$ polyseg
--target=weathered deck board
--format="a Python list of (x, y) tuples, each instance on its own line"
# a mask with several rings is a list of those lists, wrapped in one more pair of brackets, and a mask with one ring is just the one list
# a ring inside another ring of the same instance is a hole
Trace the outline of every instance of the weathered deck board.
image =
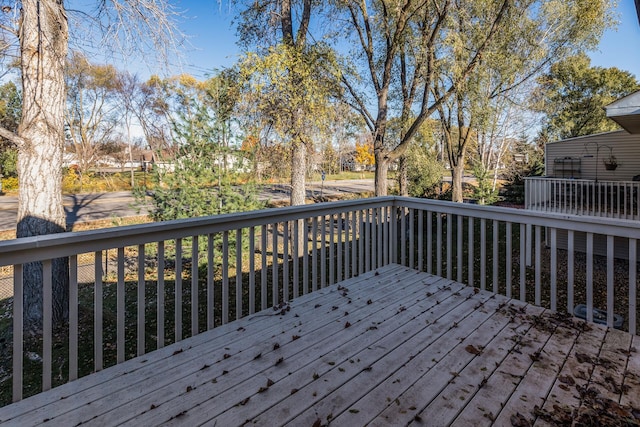
[(556, 378), (548, 397), (541, 409), (539, 417), (536, 419), (535, 426), (554, 426), (568, 415), (565, 411), (570, 412), (580, 407), (582, 401), (577, 388), (588, 387), (593, 373), (593, 366), (581, 362), (583, 354), (598, 354), (607, 331), (603, 328), (592, 328), (587, 323), (575, 322), (576, 328), (574, 333), (576, 337), (574, 344), (559, 374)]
[(594, 325), (584, 328), (584, 322), (563, 318), (538, 308), (470, 288), (449, 280), (395, 265), (391, 265), (296, 299), (283, 315), (268, 310), (231, 323), (1, 409), (0, 420), (8, 425), (82, 425), (326, 425), (509, 425), (516, 414), (540, 426), (550, 425), (559, 408), (577, 415), (584, 405), (578, 386), (598, 388), (601, 397), (637, 407), (640, 403), (640, 356), (636, 350), (639, 338)]

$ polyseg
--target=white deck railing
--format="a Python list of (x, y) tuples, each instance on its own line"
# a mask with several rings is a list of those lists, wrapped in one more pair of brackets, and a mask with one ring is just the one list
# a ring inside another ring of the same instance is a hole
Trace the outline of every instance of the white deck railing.
[(640, 189), (640, 182), (634, 181), (597, 181), (582, 179), (566, 179), (546, 177), (531, 177), (525, 179), (525, 209), (540, 211), (625, 219), (640, 219), (640, 204), (637, 199)]
[[(385, 197), (252, 212), (0, 242), (0, 266), (12, 266), (14, 276), (13, 325), (13, 366), (2, 367), (12, 372), (13, 401), (152, 350), (269, 307), (286, 308), (286, 304), (298, 296), (394, 262), (556, 310), (573, 311), (576, 304), (585, 304), (587, 320), (594, 321), (594, 307), (606, 311), (605, 323), (614, 326), (614, 312), (624, 316), (627, 330), (636, 333), (637, 244), (640, 230), (636, 222), (563, 215), (399, 197)], [(51, 321), (51, 277), (44, 277), (44, 320), (41, 338), (23, 334), (23, 265), (40, 260), (46, 272), (50, 272), (53, 258), (68, 257), (70, 284), (69, 322), (62, 331)], [(41, 382), (34, 386), (23, 355), (36, 353), (41, 361)], [(79, 259), (94, 258), (95, 280), (87, 284), (78, 279)], [(104, 274), (104, 258), (115, 265), (115, 274)], [(606, 256), (598, 256), (595, 249), (603, 238)]]

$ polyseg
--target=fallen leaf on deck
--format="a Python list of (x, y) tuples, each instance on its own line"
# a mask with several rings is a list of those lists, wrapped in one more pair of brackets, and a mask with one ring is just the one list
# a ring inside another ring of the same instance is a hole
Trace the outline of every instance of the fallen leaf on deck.
[(465, 348), (465, 350), (469, 353), (476, 355), (480, 355), (482, 353), (482, 349), (477, 348), (473, 345), (467, 345)]
[(524, 416), (519, 413), (518, 413), (511, 415), (510, 419), (512, 427), (529, 427), (531, 426), (531, 422), (524, 417)]

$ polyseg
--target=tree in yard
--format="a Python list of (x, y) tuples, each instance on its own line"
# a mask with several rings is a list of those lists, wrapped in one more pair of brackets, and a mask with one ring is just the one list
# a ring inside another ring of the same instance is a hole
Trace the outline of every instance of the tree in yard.
[(177, 77), (162, 81), (158, 80), (156, 84), (162, 87), (165, 94), (164, 99), (168, 100), (167, 112), (172, 128), (172, 137), (179, 148), (171, 171), (156, 167), (152, 172), (152, 178), (155, 184), (151, 199), (154, 208), (152, 214), (154, 220), (167, 220), (219, 214), (255, 209), (262, 206), (256, 199), (254, 189), (247, 185), (241, 190), (231, 184), (232, 175), (221, 160), (229, 151), (225, 144), (231, 139), (228, 126), (221, 126), (220, 121), (230, 121), (235, 101), (231, 98), (225, 98), (223, 103), (218, 91), (211, 91), (212, 87), (219, 87), (213, 82), (218, 76), (213, 77), (205, 81), (199, 81), (188, 75), (182, 75)]
[(436, 198), (440, 196), (441, 192), (442, 178), (445, 171), (441, 161), (438, 160), (438, 152), (433, 139), (430, 138), (426, 139), (421, 139), (412, 144), (407, 151), (406, 155), (408, 190), (408, 195), (412, 197), (431, 198)]
[(301, 52), (298, 47), (282, 44), (270, 49), (268, 53), (261, 55), (249, 53), (240, 66), (242, 73), (247, 80), (247, 94), (252, 97), (251, 107), (255, 110), (254, 116), (260, 118), (268, 134), (274, 139), (287, 145), (291, 152), (291, 205), (300, 205), (305, 203), (305, 188), (307, 164), (307, 152), (313, 150), (315, 137), (329, 127), (334, 110), (329, 98), (335, 86), (336, 78), (332, 52), (321, 46), (313, 46)]
[(616, 123), (607, 118), (603, 107), (639, 89), (640, 85), (634, 76), (629, 72), (614, 67), (606, 68), (590, 65), (590, 59), (584, 54), (578, 54), (553, 65), (548, 72), (539, 78), (534, 100), (534, 109), (544, 114), (544, 130), (550, 139), (561, 139), (598, 133), (620, 129)]
[[(375, 190), (377, 196), (387, 195), (387, 174), (390, 163), (399, 158), (405, 153), (419, 128), (444, 100), (457, 90), (459, 85), (477, 65), (494, 38), (507, 24), (508, 12), (511, 8), (511, 1), (489, 2), (485, 6), (483, 15), (470, 13), (467, 18), (484, 31), (470, 47), (469, 61), (458, 68), (458, 78), (451, 83), (442, 94), (433, 94), (432, 89), (436, 77), (438, 63), (451, 52), (447, 45), (450, 16), (457, 10), (462, 10), (468, 2), (456, 3), (445, 0), (429, 2), (407, 0), (400, 3), (388, 0), (369, 2), (354, 0), (345, 0), (337, 3), (339, 13), (345, 13), (346, 30), (357, 53), (355, 58), (363, 58), (362, 67), (350, 67), (351, 73), (345, 72), (342, 80), (348, 95), (347, 102), (362, 115), (372, 136), (376, 163)], [(390, 141), (386, 138), (389, 120), (394, 117), (402, 123), (398, 139)], [(368, 96), (375, 96), (375, 102), (368, 102)]]
[(473, 70), (467, 72), (463, 82), (460, 74), (475, 57), (474, 48), (478, 40), (484, 37), (485, 31), (466, 18), (465, 10), (482, 15), (482, 3), (469, 3), (468, 9), (458, 9), (452, 16), (449, 37), (450, 55), (442, 60), (433, 91), (435, 98), (444, 97), (454, 82), (460, 81), (455, 93), (437, 107), (445, 137), (448, 159), (451, 166), (453, 191), (452, 196), (453, 201), (462, 201), (462, 179), (470, 143), (479, 147), (477, 162), (481, 162), (481, 167), (475, 168), (486, 178), (489, 168), (490, 159), (498, 159), (503, 153), (489, 153), (483, 150), (495, 144), (498, 140), (509, 141), (508, 128), (498, 131), (507, 109), (522, 100), (523, 96), (516, 91), (559, 58), (571, 53), (595, 46), (605, 27), (610, 24), (608, 5), (600, 0), (566, 2), (562, 5), (550, 0), (515, 3), (505, 18), (509, 25), (493, 38), (492, 44), (484, 50), (482, 59)]
[(122, 116), (117, 100), (117, 94), (121, 92), (119, 74), (114, 66), (91, 64), (81, 52), (73, 52), (70, 56), (65, 70), (67, 94), (66, 123), (66, 141), (70, 149), (74, 153), (80, 180), (80, 188), (82, 188), (83, 177), (97, 162), (102, 155), (104, 146), (114, 137), (115, 129)]
[[(406, 151), (421, 124), (467, 83), (477, 69), (490, 67), (497, 59), (494, 54), (506, 47), (504, 34), (508, 34), (509, 52), (519, 50), (531, 52), (531, 56), (514, 58), (510, 63), (514, 68), (520, 67), (523, 60), (533, 65), (528, 69), (531, 76), (544, 69), (555, 54), (565, 53), (560, 47), (574, 47), (587, 39), (596, 41), (602, 31), (607, 13), (606, 3), (600, 0), (561, 2), (555, 0), (505, 1), (478, 0), (466, 2), (452, 2), (448, 0), (425, 2), (407, 0), (402, 2), (383, 0), (369, 2), (354, 0), (337, 1), (338, 13), (344, 12), (346, 31), (357, 53), (353, 57), (362, 59), (361, 67), (350, 67), (351, 73), (344, 72), (343, 82), (348, 95), (347, 102), (362, 115), (373, 137), (376, 157), (376, 195), (386, 195), (387, 170), (390, 162), (401, 157)], [(388, 138), (388, 125), (391, 118), (398, 118), (402, 124), (402, 131), (397, 138)], [(461, 169), (464, 162), (460, 161), (458, 168), (452, 168), (456, 182), (461, 182)], [(465, 139), (465, 125), (459, 135)], [(499, 91), (507, 90), (509, 85), (499, 87)], [(509, 83), (516, 86), (520, 81), (514, 80)], [(368, 97), (375, 97), (375, 102), (368, 101)], [(520, 74), (523, 79), (531, 77)]]
[(373, 146), (370, 142), (365, 141), (361, 142), (356, 142), (355, 149), (355, 154), (354, 161), (364, 168), (362, 169), (365, 170), (370, 166), (374, 165), (375, 161)]
[[(18, 147), (19, 203), (17, 221), (17, 237), (24, 237), (63, 232), (66, 226), (61, 193), (66, 91), (64, 73), (69, 41), (69, 29), (68, 18), (86, 18), (86, 13), (76, 13), (66, 10), (62, 1), (23, 0), (3, 7), (0, 29), (6, 39), (14, 35), (18, 42), (15, 55), (19, 60), (22, 86), (22, 113), (20, 123), (16, 132), (0, 126), (0, 135)], [(110, 0), (98, 2), (93, 22), (105, 30), (104, 42), (127, 46), (151, 46), (161, 52), (166, 52), (176, 34), (171, 18), (175, 13), (166, 0), (139, 1)], [(24, 289), (25, 325), (28, 330), (39, 330), (42, 324), (42, 300), (43, 268), (38, 262), (24, 266)], [(52, 270), (54, 303), (52, 320), (56, 323), (64, 321), (68, 311), (68, 266), (65, 259), (53, 261)], [(18, 19), (14, 20), (13, 11), (17, 11)]]
[(244, 47), (258, 47), (258, 51), (248, 54), (242, 66), (245, 75), (252, 75), (250, 87), (256, 94), (255, 104), (266, 129), (273, 130), (291, 149), (291, 205), (300, 205), (305, 203), (306, 172), (307, 154), (313, 142), (313, 135), (323, 126), (327, 125), (328, 100), (333, 91), (333, 85), (336, 79), (336, 69), (333, 53), (323, 44), (310, 41), (308, 32), (314, 7), (319, 8), (321, 4), (311, 0), (247, 0), (247, 6), (241, 15), (238, 31)]
[[(21, 95), (16, 85), (12, 82), (8, 82), (0, 86), (0, 126), (10, 131), (15, 132), (19, 125), (21, 114)], [(16, 176), (17, 172), (16, 168), (17, 154), (17, 150), (14, 144), (10, 140), (0, 137), (0, 176)]]

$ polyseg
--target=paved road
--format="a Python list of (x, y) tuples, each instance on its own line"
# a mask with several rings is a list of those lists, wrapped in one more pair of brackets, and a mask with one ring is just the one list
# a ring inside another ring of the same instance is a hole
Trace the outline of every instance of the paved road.
[[(96, 220), (113, 219), (144, 214), (146, 210), (137, 205), (134, 198), (130, 192), (115, 192), (109, 193), (80, 194), (64, 196), (64, 205), (67, 216), (67, 222), (71, 224)], [(346, 194), (359, 194), (373, 192), (374, 184), (373, 179), (365, 179), (361, 180), (345, 180), (335, 181), (315, 182), (307, 183), (307, 199), (317, 199), (322, 195), (326, 197), (335, 197)], [(17, 197), (9, 196), (0, 196), (0, 230), (15, 229), (18, 203)], [(286, 202), (289, 198), (289, 185), (267, 185), (263, 188), (258, 197), (262, 200), (273, 202)]]

